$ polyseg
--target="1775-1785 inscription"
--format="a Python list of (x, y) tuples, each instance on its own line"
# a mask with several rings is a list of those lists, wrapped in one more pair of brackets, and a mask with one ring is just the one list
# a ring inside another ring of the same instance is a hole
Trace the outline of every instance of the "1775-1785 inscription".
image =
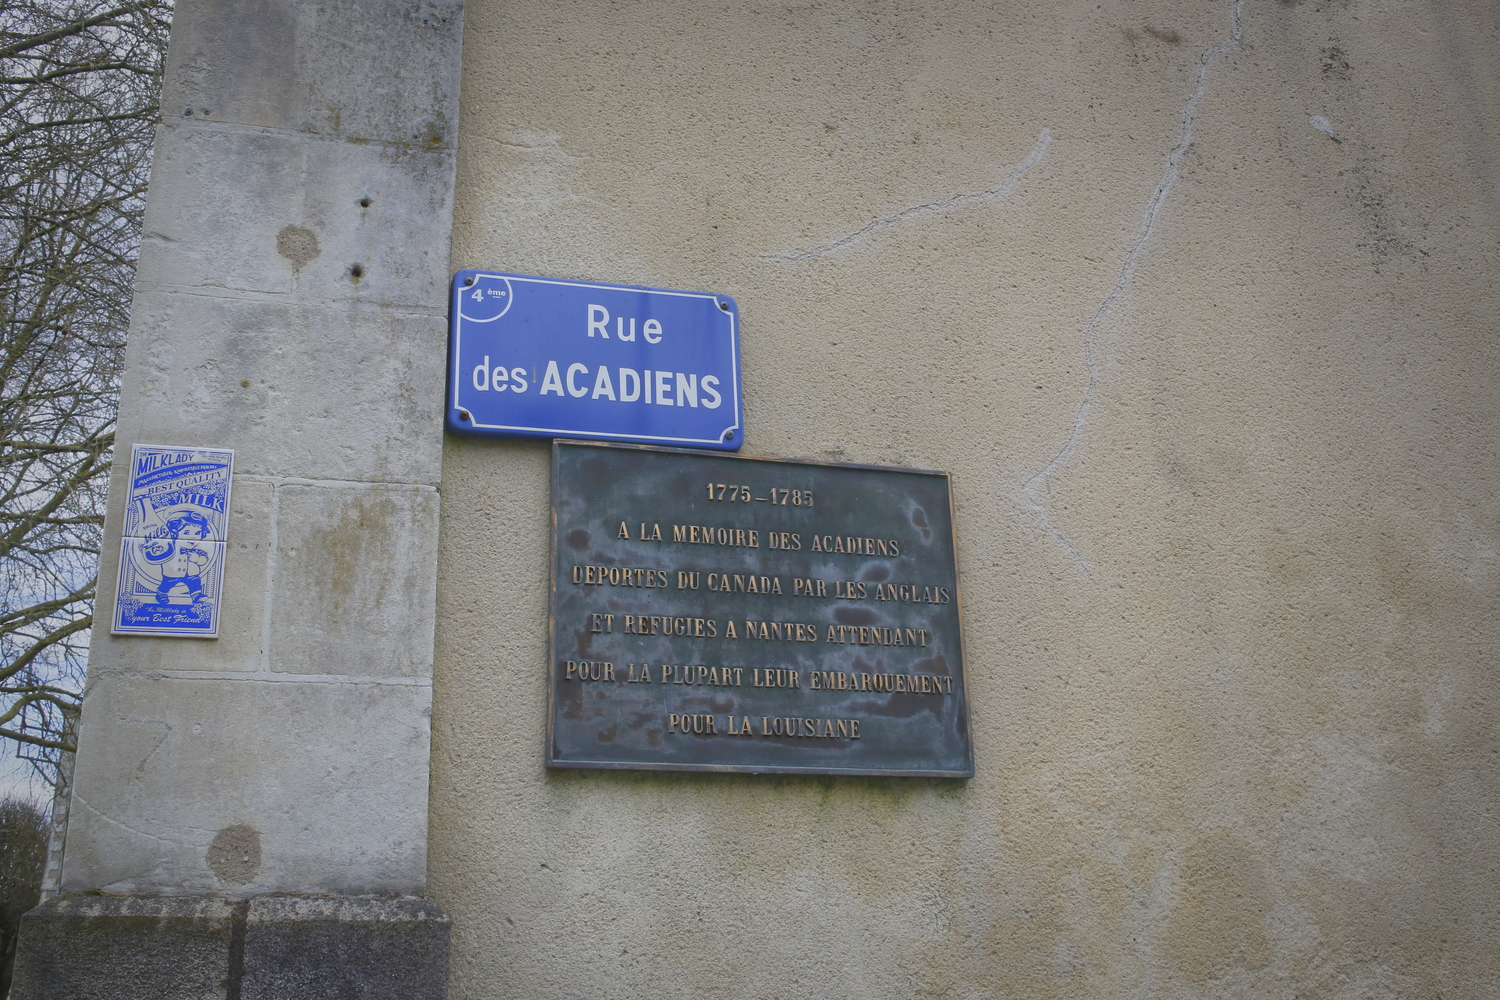
[(973, 775), (949, 480), (944, 473), (835, 464), (767, 460), (654, 448), (557, 442), (553, 454), (553, 578), (547, 759), (550, 766), (969, 777)]

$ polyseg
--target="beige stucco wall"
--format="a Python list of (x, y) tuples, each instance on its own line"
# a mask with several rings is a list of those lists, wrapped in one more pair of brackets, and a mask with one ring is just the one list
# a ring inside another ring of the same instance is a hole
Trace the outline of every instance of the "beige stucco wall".
[(548, 449), (542, 444), (448, 440), (444, 456), (429, 875), (432, 896), (454, 917), (452, 997), (1488, 997), (1500, 992), (1499, 502), (1500, 7), (1366, 0), (996, 3), (470, 3), (465, 38), (454, 266), (728, 292), (741, 304), (748, 453), (950, 469), (954, 475), (978, 775), (964, 782), (544, 771)]

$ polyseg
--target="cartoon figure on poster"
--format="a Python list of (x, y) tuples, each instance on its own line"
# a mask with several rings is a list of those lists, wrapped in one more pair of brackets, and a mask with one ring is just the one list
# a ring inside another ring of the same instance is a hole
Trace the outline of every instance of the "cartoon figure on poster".
[(206, 600), (201, 574), (209, 567), (210, 555), (195, 543), (208, 539), (211, 528), (206, 517), (194, 511), (185, 511), (166, 522), (167, 536), (145, 539), (141, 546), (142, 554), (148, 562), (160, 564), (162, 576), (155, 595), (158, 605), (169, 605), (175, 603), (171, 594), (179, 587), (185, 588), (189, 602), (196, 604)]
[(213, 638), (217, 636), (226, 543), (233, 452), (217, 450), (173, 448), (136, 445), (132, 454), (131, 504), (127, 514), (121, 554), (120, 583), (116, 604), (115, 633)]

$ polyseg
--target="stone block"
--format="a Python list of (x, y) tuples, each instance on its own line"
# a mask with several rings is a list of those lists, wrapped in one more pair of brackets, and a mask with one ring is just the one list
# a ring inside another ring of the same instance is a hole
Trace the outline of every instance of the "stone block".
[(50, 900), (24, 916), (13, 995), (18, 1000), (391, 1000), (441, 1000), (446, 995), (450, 921), (436, 905), (421, 899), (263, 897), (237, 904), (217, 897), (69, 897)]
[(224, 1000), (229, 976), (234, 907), (225, 899), (180, 897), (124, 898), (86, 896), (54, 898), (32, 909), (22, 919), (11, 996), (12, 1000)]
[(435, 904), (421, 899), (313, 899), (289, 897), (269, 897), (253, 900), (249, 906), (241, 996), (243, 1000), (328, 1000), (394, 998), (401, 1000), (443, 1000), (448, 976), (449, 920)]
[(394, 147), (379, 149), (297, 133), (234, 130), (210, 124), (169, 122), (159, 135), (150, 178), (154, 197), (147, 208), (141, 255), (142, 290), (163, 286), (190, 287), (200, 294), (256, 293), (309, 302), (365, 303), (382, 307), (445, 310), (447, 291), (447, 237), (452, 210), (453, 151)]
[(158, 292), (138, 294), (132, 318), (132, 342), (122, 385), (119, 440), (209, 445), (236, 449), (236, 473), (296, 478), (437, 484), (440, 478), (443, 393), (447, 328), (442, 316), (405, 314), (366, 305), (315, 308), (274, 302)]
[(346, 0), (304, 3), (297, 0), (202, 0), (194, 5), (194, 17), (174, 20), (162, 101), (164, 115), (320, 133), (356, 140), (376, 140), (427, 147), (452, 146), (455, 140), (463, 5), (457, 0), (403, 0), (375, 3)]
[(429, 677), (431, 672), (437, 567), (438, 495), (435, 491), (389, 487), (345, 487), (330, 485), (286, 485), (279, 489), (278, 546), (271, 615), (271, 669), (306, 674)]
[[(425, 883), (430, 688), (420, 683), (317, 683), (262, 674), (219, 680), (112, 674), (91, 678), (83, 709), (63, 882), (64, 892), (223, 894), (242, 897), (271, 893), (406, 895), (420, 893)], [(221, 863), (227, 851), (257, 844), (260, 862)]]

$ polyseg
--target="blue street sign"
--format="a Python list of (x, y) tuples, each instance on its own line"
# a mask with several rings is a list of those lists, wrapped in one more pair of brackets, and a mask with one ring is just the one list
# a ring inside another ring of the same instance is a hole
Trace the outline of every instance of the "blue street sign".
[(498, 436), (601, 439), (725, 450), (738, 450), (743, 439), (736, 304), (728, 296), (464, 270), (455, 275), (452, 288), (447, 426), (457, 432)]

